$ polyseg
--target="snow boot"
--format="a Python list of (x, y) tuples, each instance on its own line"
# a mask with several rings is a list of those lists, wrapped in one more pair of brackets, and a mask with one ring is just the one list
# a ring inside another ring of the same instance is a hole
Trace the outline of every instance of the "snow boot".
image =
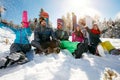
[(81, 50), (76, 49), (72, 54), (76, 59), (81, 58), (82, 58), (82, 55)]
[(45, 55), (47, 55), (53, 53), (58, 54), (60, 52), (60, 48), (59, 47), (53, 48), (48, 47), (48, 48), (44, 50)]
[(53, 49), (54, 51), (54, 53), (58, 54), (60, 51), (60, 49), (61, 48), (57, 47)]
[(28, 59), (26, 57), (21, 59), (16, 63), (20, 64), (23, 64), (28, 62)]
[(2, 66), (1, 64), (0, 69), (5, 68), (11, 65), (11, 63), (12, 65), (14, 61), (8, 58), (8, 56), (3, 59), (2, 60), (0, 63), (2, 62)]
[(16, 62), (19, 64), (23, 64), (29, 61), (28, 60), (28, 59), (23, 52), (20, 52), (21, 55), (18, 61)]
[(42, 51), (38, 49), (34, 49), (36, 55), (37, 54), (42, 54)]
[(86, 39), (85, 38), (84, 43), (78, 43), (77, 48), (72, 54), (76, 59), (81, 58), (82, 58), (82, 55), (83, 53), (88, 51), (88, 39)]
[(16, 53), (11, 53), (10, 55), (6, 57), (1, 59), (0, 62), (0, 69), (5, 68), (16, 63), (21, 64), (28, 62), (28, 59), (26, 58), (24, 53), (22, 52), (14, 52)]
[(5, 68), (13, 64), (18, 60), (19, 60), (19, 59), (21, 55), (20, 53), (16, 52), (14, 53), (12, 53), (8, 56), (4, 58), (2, 58), (1, 63), (2, 61), (2, 66), (0, 66), (1, 70), (3, 68)]
[(7, 60), (7, 58), (3, 57), (5, 58), (1, 58), (0, 61), (0, 69), (4, 68), (4, 66)]

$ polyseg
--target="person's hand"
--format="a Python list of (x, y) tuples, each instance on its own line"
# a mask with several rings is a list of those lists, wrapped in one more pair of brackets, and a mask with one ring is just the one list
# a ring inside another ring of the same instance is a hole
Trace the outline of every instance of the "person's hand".
[(82, 26), (85, 26), (86, 24), (85, 20), (81, 20), (80, 23)]
[(52, 38), (52, 41), (57, 41), (57, 39), (56, 38)]
[(85, 28), (89, 26), (85, 25), (84, 28)]
[(109, 26), (110, 30), (112, 27), (113, 26)]

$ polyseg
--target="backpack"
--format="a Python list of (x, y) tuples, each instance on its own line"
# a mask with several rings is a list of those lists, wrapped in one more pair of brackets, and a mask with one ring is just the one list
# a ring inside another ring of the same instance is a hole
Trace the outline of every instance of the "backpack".
[(83, 43), (78, 43), (77, 48), (72, 54), (76, 59), (78, 58), (82, 58), (82, 55), (83, 53), (88, 51), (88, 39), (86, 37)]

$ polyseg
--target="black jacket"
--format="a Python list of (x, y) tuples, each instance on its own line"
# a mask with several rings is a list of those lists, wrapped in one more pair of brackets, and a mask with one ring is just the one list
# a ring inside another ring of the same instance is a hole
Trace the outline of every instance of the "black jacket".
[(89, 36), (90, 44), (96, 48), (99, 43), (101, 42), (100, 38), (100, 34), (96, 34), (92, 33), (90, 29), (88, 27), (86, 28), (89, 34)]
[(53, 30), (51, 28), (39, 26), (39, 27), (36, 28), (34, 32), (34, 40), (40, 43), (48, 41), (50, 41), (50, 36), (53, 40), (55, 38), (54, 35)]
[(61, 40), (68, 40), (69, 36), (67, 32), (62, 30), (56, 30), (55, 33), (55, 38)]

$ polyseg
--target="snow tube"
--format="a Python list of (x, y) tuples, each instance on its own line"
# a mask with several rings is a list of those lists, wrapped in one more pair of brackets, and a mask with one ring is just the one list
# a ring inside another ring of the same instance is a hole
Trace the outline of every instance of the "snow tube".
[(62, 49), (66, 49), (72, 53), (76, 50), (74, 49), (77, 49), (77, 44), (80, 42), (76, 42), (66, 41), (61, 41), (60, 44), (60, 48)]
[(104, 49), (105, 50), (107, 50), (109, 52), (114, 49), (116, 48), (109, 42), (111, 41), (106, 41), (101, 43), (100, 43)]
[(97, 47), (97, 51), (100, 56), (104, 57), (106, 53), (108, 53), (102, 46), (100, 43)]
[(27, 13), (27, 11), (23, 11), (22, 18), (22, 22), (24, 23), (24, 27), (27, 28), (29, 25)]

